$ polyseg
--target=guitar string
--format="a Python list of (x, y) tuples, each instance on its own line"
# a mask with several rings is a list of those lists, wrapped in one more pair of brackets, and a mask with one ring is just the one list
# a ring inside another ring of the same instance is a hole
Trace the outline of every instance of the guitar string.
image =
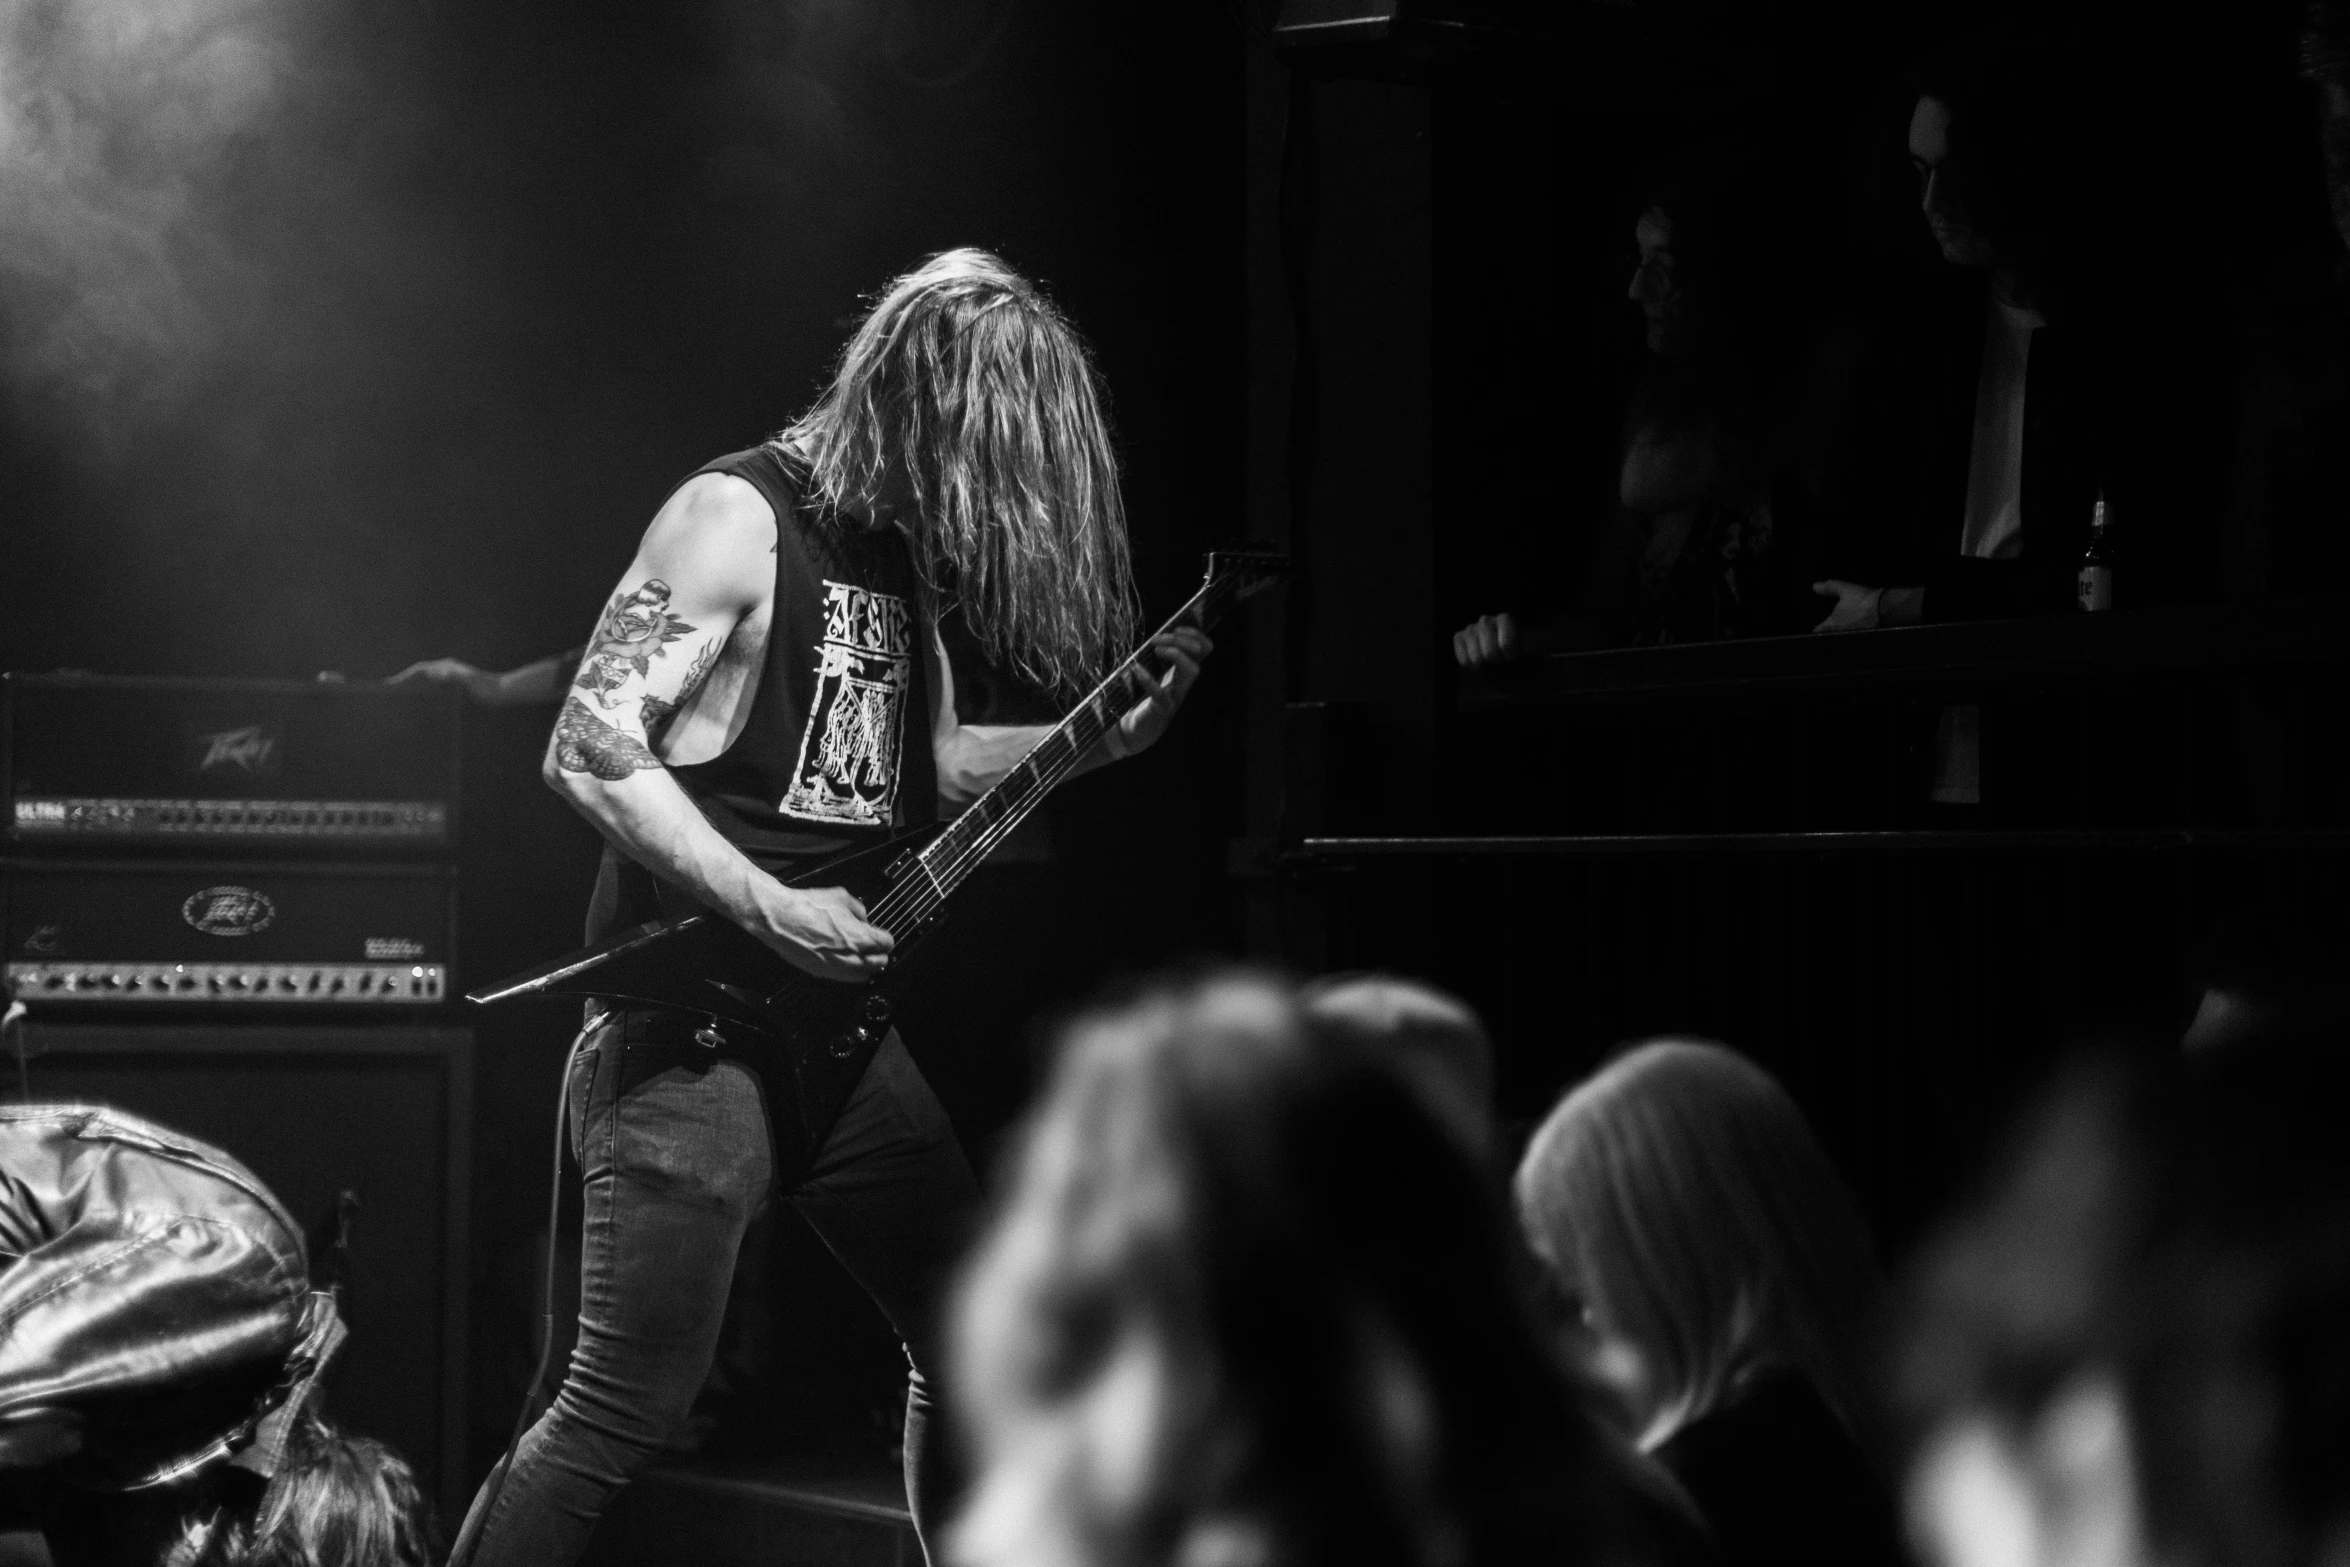
[[(944, 879), (945, 890), (936, 901), (941, 903), (1023, 821), (1032, 807), (1080, 765), (1105, 733), (1149, 696), (1149, 691), (1109, 712), (1101, 701), (1133, 673), (1144, 673), (1138, 667), (1157, 637), (1187, 622), (1202, 629), (1220, 619), (1232, 603), (1245, 596), (1251, 587), (1238, 573), (1207, 583), (1150, 640), (1140, 647), (1023, 760), (1023, 766), (1042, 754), (1053, 741), (1083, 728), (1080, 719), (1091, 719), (1098, 727), (1081, 743), (1072, 744), (1063, 756), (1051, 763), (1050, 777), (1041, 765), (1027, 769), (1036, 776), (1017, 788), (1036, 797), (1035, 803), (1022, 803), (991, 820), (982, 834), (956, 850)], [(967, 817), (989, 802), (985, 796)], [(925, 869), (934, 872), (925, 850)], [(945, 834), (940, 841), (957, 841)]]
[[(943, 868), (929, 864), (927, 849), (922, 855), (926, 869), (944, 883), (948, 895), (1023, 821), (1036, 804), (1080, 765), (1106, 732), (1148, 694), (1110, 711), (1102, 701), (1135, 673), (1157, 637), (1184, 623), (1203, 624), (1221, 614), (1210, 606), (1218, 591), (1230, 585), (1225, 582), (1206, 585), (1150, 639), (1133, 653), (1016, 766), (1018, 770), (973, 806), (965, 819), (983, 814), (1000, 790), (1007, 809), (990, 818), (981, 833), (964, 842), (953, 828), (938, 841), (954, 845)], [(1057, 756), (1039, 760), (1057, 740), (1065, 743)], [(923, 900), (918, 886), (908, 901), (918, 908)], [(1095, 727), (1080, 743), (1074, 738), (1090, 723)], [(944, 902), (944, 893), (931, 901), (932, 907)]]
[[(945, 878), (951, 888), (971, 872), (1016, 828), (1050, 791), (1070, 776), (1125, 713), (1140, 705), (1141, 698), (1114, 712), (1102, 704), (1109, 690), (1138, 665), (1139, 652), (1127, 661), (1129, 668), (1114, 674), (1050, 735), (1023, 758), (1020, 769), (1030, 775), (1006, 793), (1007, 809), (985, 820), (983, 830), (966, 842), (956, 837)], [(1038, 758), (1058, 738), (1065, 747), (1055, 758)]]
[[(1099, 739), (1099, 732), (1080, 746), (1074, 737), (1091, 722), (1103, 723), (1101, 700), (1134, 660), (1131, 656), (1018, 762), (1006, 777), (982, 796), (957, 824), (950, 825), (937, 841), (917, 853), (929, 875), (941, 882), (953, 883), (967, 867), (979, 844), (1018, 816), (1055, 783)], [(957, 828), (974, 819), (988, 823), (980, 834), (966, 843)], [(920, 901), (921, 884), (901, 883), (911, 901)], [(951, 845), (944, 859), (934, 862), (931, 855), (940, 844)]]
[[(934, 912), (1028, 815), (1043, 796), (1067, 778), (1112, 726), (1144, 698), (1114, 714), (1104, 710), (1101, 700), (1135, 672), (1157, 638), (1184, 623), (1203, 624), (1221, 614), (1207, 612), (1207, 603), (1231, 581), (1207, 584), (1139, 648), (1134, 651), (1015, 766), (1015, 770), (973, 805), (973, 813), (989, 810), (1000, 795), (1005, 808), (973, 839), (952, 849), (944, 866), (931, 864), (928, 847), (916, 854), (933, 886), (908, 881), (893, 889), (867, 914), (870, 921), (885, 928), (902, 916), (911, 916), (908, 929), (917, 926)], [(1058, 740), (1068, 742), (1060, 754), (1039, 764), (1039, 757)], [(1073, 738), (1089, 721), (1097, 726), (1081, 745)], [(954, 826), (936, 842), (958, 843)]]
[[(1013, 772), (982, 796), (965, 818), (979, 817), (987, 823), (980, 833), (964, 842), (953, 826), (936, 842), (952, 845), (943, 863), (932, 864), (929, 845), (917, 854), (928, 874), (944, 885), (944, 893), (931, 893), (919, 883), (903, 883), (877, 904), (869, 918), (878, 924), (911, 913), (917, 922), (930, 914), (1035, 806), (1080, 763), (1116, 719), (1107, 713), (1102, 700), (1136, 669), (1148, 643), (1124, 660), (1036, 746), (1017, 763)], [(1171, 628), (1205, 596), (1205, 589), (1167, 624)], [(1076, 737), (1091, 724), (1094, 731), (1080, 744)]]
[(918, 925), (961, 883), (965, 875), (1032, 809), (1032, 802), (1060, 781), (1099, 737), (1099, 731), (1083, 748), (1069, 743), (1061, 755), (1039, 762), (1036, 754), (1057, 738), (1073, 739), (1073, 731), (1060, 729), (1024, 757), (1015, 786), (995, 798), (1007, 808), (981, 832), (966, 842), (955, 841), (942, 861), (934, 863), (926, 851), (915, 855), (933, 885), (909, 880), (899, 883), (867, 915), (873, 923), (889, 927), (902, 915)]
[(1044, 796), (1071, 775), (1117, 720), (1095, 713), (1093, 733), (1081, 744), (1071, 743), (1068, 752), (1047, 767), (1031, 768), (1031, 778), (1024, 783), (1015, 807), (989, 822), (982, 832), (955, 850), (939, 880), (944, 884), (939, 903), (983, 863), (1007, 837), (1021, 825)]
[[(940, 885), (936, 888), (909, 880), (892, 889), (867, 916), (872, 923), (886, 927), (901, 915), (910, 916), (910, 926), (927, 918), (1033, 809), (1033, 804), (1064, 780), (1116, 720), (1099, 721), (1101, 716), (1081, 708), (1070, 717), (1092, 716), (1100, 724), (1082, 746), (1072, 743), (1075, 731), (1084, 726), (1066, 723), (1022, 758), (1022, 769), (1029, 775), (1003, 796), (1008, 808), (967, 844), (953, 848), (944, 864), (932, 865), (924, 853), (917, 854), (928, 877)], [(1056, 738), (1072, 739), (1062, 754), (1039, 766), (1034, 759)]]

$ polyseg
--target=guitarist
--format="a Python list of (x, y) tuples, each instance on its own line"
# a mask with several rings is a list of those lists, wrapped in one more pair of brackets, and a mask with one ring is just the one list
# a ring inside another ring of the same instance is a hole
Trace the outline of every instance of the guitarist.
[[(992, 254), (945, 252), (892, 283), (843, 348), (832, 381), (810, 410), (772, 441), (698, 469), (661, 506), (589, 643), (556, 723), (543, 774), (609, 841), (588, 919), (590, 940), (647, 920), (715, 909), (807, 973), (848, 982), (872, 979), (890, 962), (891, 938), (844, 889), (784, 887), (779, 874), (958, 809), (1004, 775), (1048, 730), (961, 724), (939, 625), (956, 615), (992, 663), (1071, 701), (1126, 653), (1136, 625), (1126, 530), (1104, 398), (1086, 346), (1054, 305)], [(591, 1010), (568, 1080), (569, 1127), (586, 1188), (579, 1337), (560, 1392), (476, 1499), (455, 1557), (488, 1567), (574, 1563), (607, 1501), (677, 1433), (711, 1363), (740, 1238), (778, 1185), (889, 1317), (912, 1363), (904, 1444), (908, 1501), (927, 1548), (942, 1517), (944, 1422), (933, 1416), (941, 1292), (981, 1203), (977, 1183), (939, 1103), (893, 1029), (810, 1162), (778, 1155), (755, 1053), (695, 1038), (699, 1020), (681, 1013)], [(1164, 670), (1088, 761), (1111, 761), (1147, 748), (1165, 732), (1211, 645), (1187, 629), (1157, 639)]]

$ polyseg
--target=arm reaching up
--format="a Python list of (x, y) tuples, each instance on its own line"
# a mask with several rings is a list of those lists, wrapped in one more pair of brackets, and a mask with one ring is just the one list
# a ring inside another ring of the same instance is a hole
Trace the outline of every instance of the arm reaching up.
[(514, 707), (556, 702), (562, 695), (568, 675), (577, 664), (581, 649), (542, 658), (503, 672), (486, 670), (452, 657), (418, 661), (390, 677), (387, 683), (397, 684), (416, 680), (461, 686), (474, 703), (488, 707)]

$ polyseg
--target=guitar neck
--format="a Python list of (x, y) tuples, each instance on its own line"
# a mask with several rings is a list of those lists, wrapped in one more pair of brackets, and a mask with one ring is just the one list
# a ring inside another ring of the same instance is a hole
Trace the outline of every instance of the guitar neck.
[(963, 811), (952, 824), (917, 855), (923, 875), (900, 879), (900, 888), (868, 915), (899, 939), (928, 918), (1012, 832), (1039, 808), (1052, 790), (1074, 773), (1108, 730), (1143, 699), (1151, 682), (1142, 664), (1156, 637), (1184, 626), (1203, 626), (1214, 619), (1230, 589), (1212, 580), (1164, 623), (1159, 632), (1128, 656), (1004, 776)]

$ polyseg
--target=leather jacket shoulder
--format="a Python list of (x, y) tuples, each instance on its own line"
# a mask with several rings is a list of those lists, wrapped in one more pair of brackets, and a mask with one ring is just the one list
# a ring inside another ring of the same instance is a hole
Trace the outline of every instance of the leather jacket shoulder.
[(114, 1488), (159, 1483), (216, 1458), (252, 1429), (318, 1323), (300, 1231), (252, 1172), (219, 1150), (123, 1112), (78, 1105), (0, 1106), (0, 1473), (47, 1468), (83, 1484)]

